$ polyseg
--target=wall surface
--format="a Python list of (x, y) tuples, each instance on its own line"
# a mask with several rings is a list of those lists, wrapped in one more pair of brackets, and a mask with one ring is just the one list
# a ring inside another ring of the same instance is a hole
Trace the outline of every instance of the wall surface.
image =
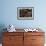
[[(2, 0), (0, 1), (1, 5), (1, 9), (0, 22), (0, 26), (2, 23), (2, 26), (6, 26), (10, 24), (12, 24), (17, 28), (28, 28), (31, 27), (29, 28), (34, 27), (39, 27), (45, 30), (43, 31), (46, 31), (46, 20), (45, 22), (46, 18), (46, 0), (39, 0), (41, 1), (37, 0)], [(34, 20), (17, 20), (17, 7), (34, 7)]]

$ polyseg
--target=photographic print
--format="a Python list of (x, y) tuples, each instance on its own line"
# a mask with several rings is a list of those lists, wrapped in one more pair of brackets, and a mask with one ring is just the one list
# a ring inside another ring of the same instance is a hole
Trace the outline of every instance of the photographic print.
[(21, 20), (24, 19), (25, 20), (29, 20), (30, 18), (30, 20), (34, 19), (34, 8), (32, 7), (18, 7), (17, 10), (17, 18)]

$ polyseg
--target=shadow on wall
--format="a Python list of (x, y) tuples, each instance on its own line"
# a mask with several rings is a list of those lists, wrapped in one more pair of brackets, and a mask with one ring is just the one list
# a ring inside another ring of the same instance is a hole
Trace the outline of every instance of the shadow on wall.
[(1, 33), (6, 32), (6, 28), (5, 30), (3, 29), (7, 27), (3, 24), (0, 24), (0, 43), (2, 43), (2, 38), (3, 34)]

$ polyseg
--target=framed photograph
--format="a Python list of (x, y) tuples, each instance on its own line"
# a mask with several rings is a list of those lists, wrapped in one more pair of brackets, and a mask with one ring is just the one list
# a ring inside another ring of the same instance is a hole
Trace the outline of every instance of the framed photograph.
[(20, 20), (33, 20), (34, 18), (34, 7), (18, 7), (17, 10), (17, 19)]

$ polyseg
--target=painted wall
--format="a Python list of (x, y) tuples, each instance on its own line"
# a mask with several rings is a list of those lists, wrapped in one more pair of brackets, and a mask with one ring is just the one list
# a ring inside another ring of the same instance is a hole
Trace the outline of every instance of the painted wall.
[[(0, 20), (0, 24), (2, 24), (6, 26), (10, 24), (12, 24), (17, 28), (24, 28), (35, 27), (39, 27), (44, 29), (45, 31), (46, 25), (46, 20), (45, 22), (46, 18), (46, 7), (45, 3), (46, 5), (46, 0), (39, 0), (41, 1), (37, 0), (1, 0), (1, 11)], [(34, 20), (17, 20), (17, 7), (34, 7)]]

